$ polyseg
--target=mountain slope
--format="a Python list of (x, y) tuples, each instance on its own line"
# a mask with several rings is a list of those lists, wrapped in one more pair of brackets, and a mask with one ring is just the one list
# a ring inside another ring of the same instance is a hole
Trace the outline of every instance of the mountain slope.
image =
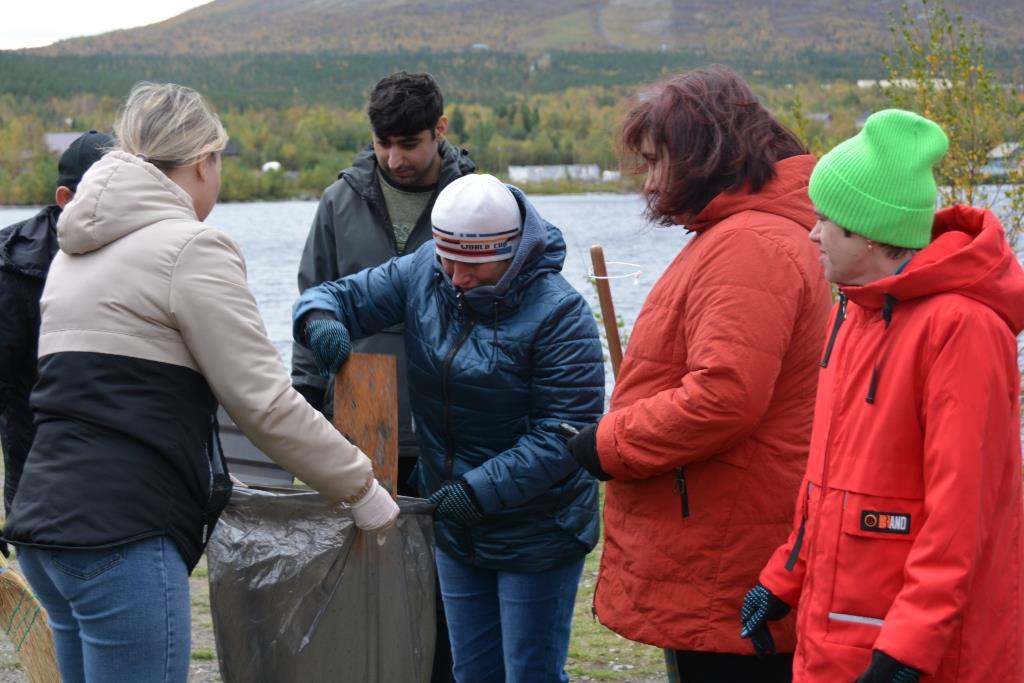
[[(176, 17), (148, 26), (63, 41), (32, 53), (82, 55), (116, 53), (176, 55), (189, 54), (310, 52), (377, 53), (417, 50), (447, 51), (485, 45), (491, 50), (533, 53), (545, 50), (681, 49), (717, 52), (730, 48), (777, 52), (807, 47), (839, 51), (873, 49), (889, 43), (890, 14), (898, 11), (902, 0), (849, 0), (843, 4), (830, 0), (772, 0), (754, 3), (747, 0), (432, 0), (428, 3), (415, 0), (215, 0)], [(977, 23), (991, 45), (1018, 47), (1024, 40), (1024, 3), (999, 0), (974, 0), (959, 7), (967, 19)]]

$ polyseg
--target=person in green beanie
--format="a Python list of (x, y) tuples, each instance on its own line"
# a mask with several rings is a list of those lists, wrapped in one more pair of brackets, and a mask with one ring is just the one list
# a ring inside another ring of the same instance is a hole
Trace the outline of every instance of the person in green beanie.
[(1024, 681), (1024, 602), (1019, 376), (1016, 337), (1024, 326), (1024, 273), (993, 212), (961, 205), (935, 211), (937, 191), (932, 169), (946, 153), (948, 138), (937, 124), (909, 111), (887, 110), (871, 115), (862, 131), (823, 156), (812, 174), (808, 192), (820, 219), (811, 234), (827, 278), (840, 289), (821, 363), (810, 454), (790, 539), (775, 553), (741, 607), (742, 632), (760, 651), (772, 642), (766, 623), (798, 609), (793, 681), (878, 683)]

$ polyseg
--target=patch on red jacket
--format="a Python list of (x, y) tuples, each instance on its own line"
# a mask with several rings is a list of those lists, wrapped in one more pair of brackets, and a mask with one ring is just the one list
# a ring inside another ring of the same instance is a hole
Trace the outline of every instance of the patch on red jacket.
[(883, 512), (868, 510), (863, 510), (861, 514), (860, 525), (861, 530), (905, 535), (910, 534), (911, 526), (911, 516), (905, 513)]

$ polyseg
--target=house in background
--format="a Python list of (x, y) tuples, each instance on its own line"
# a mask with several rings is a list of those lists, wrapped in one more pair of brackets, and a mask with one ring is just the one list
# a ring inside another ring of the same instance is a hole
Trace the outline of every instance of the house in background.
[(510, 165), (507, 169), (508, 177), (512, 183), (538, 183), (565, 180), (570, 180), (582, 182), (599, 182), (602, 178), (601, 170), (597, 164), (588, 164), (582, 165), (575, 164), (571, 165), (534, 165), (520, 166)]
[(994, 147), (987, 153), (987, 161), (981, 172), (986, 176), (1004, 176), (1013, 170), (1024, 170), (1024, 148), (1020, 142), (1002, 142)]
[(807, 116), (808, 121), (819, 123), (824, 127), (827, 127), (831, 124), (832, 116), (830, 112), (809, 112)]

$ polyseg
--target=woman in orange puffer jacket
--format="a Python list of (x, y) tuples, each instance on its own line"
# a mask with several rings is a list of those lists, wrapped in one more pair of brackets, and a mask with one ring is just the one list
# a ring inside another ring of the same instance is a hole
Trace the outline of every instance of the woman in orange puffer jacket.
[[(595, 599), (596, 614), (602, 623), (627, 638), (665, 648), (668, 667), (684, 681), (788, 681), (790, 673), (786, 656), (760, 662), (739, 635), (735, 610), (775, 546), (786, 539), (809, 444), (817, 363), (832, 298), (808, 235), (815, 218), (805, 188), (815, 161), (796, 137), (770, 117), (745, 82), (726, 67), (698, 69), (656, 86), (629, 114), (623, 135), (626, 148), (643, 156), (647, 166), (646, 194), (652, 218), (662, 223), (683, 225), (695, 234), (652, 289), (634, 326), (607, 415), (570, 441), (570, 449), (585, 468), (607, 481), (604, 516), (606, 537)], [(779, 651), (792, 652), (794, 643), (792, 622), (780, 631)]]

